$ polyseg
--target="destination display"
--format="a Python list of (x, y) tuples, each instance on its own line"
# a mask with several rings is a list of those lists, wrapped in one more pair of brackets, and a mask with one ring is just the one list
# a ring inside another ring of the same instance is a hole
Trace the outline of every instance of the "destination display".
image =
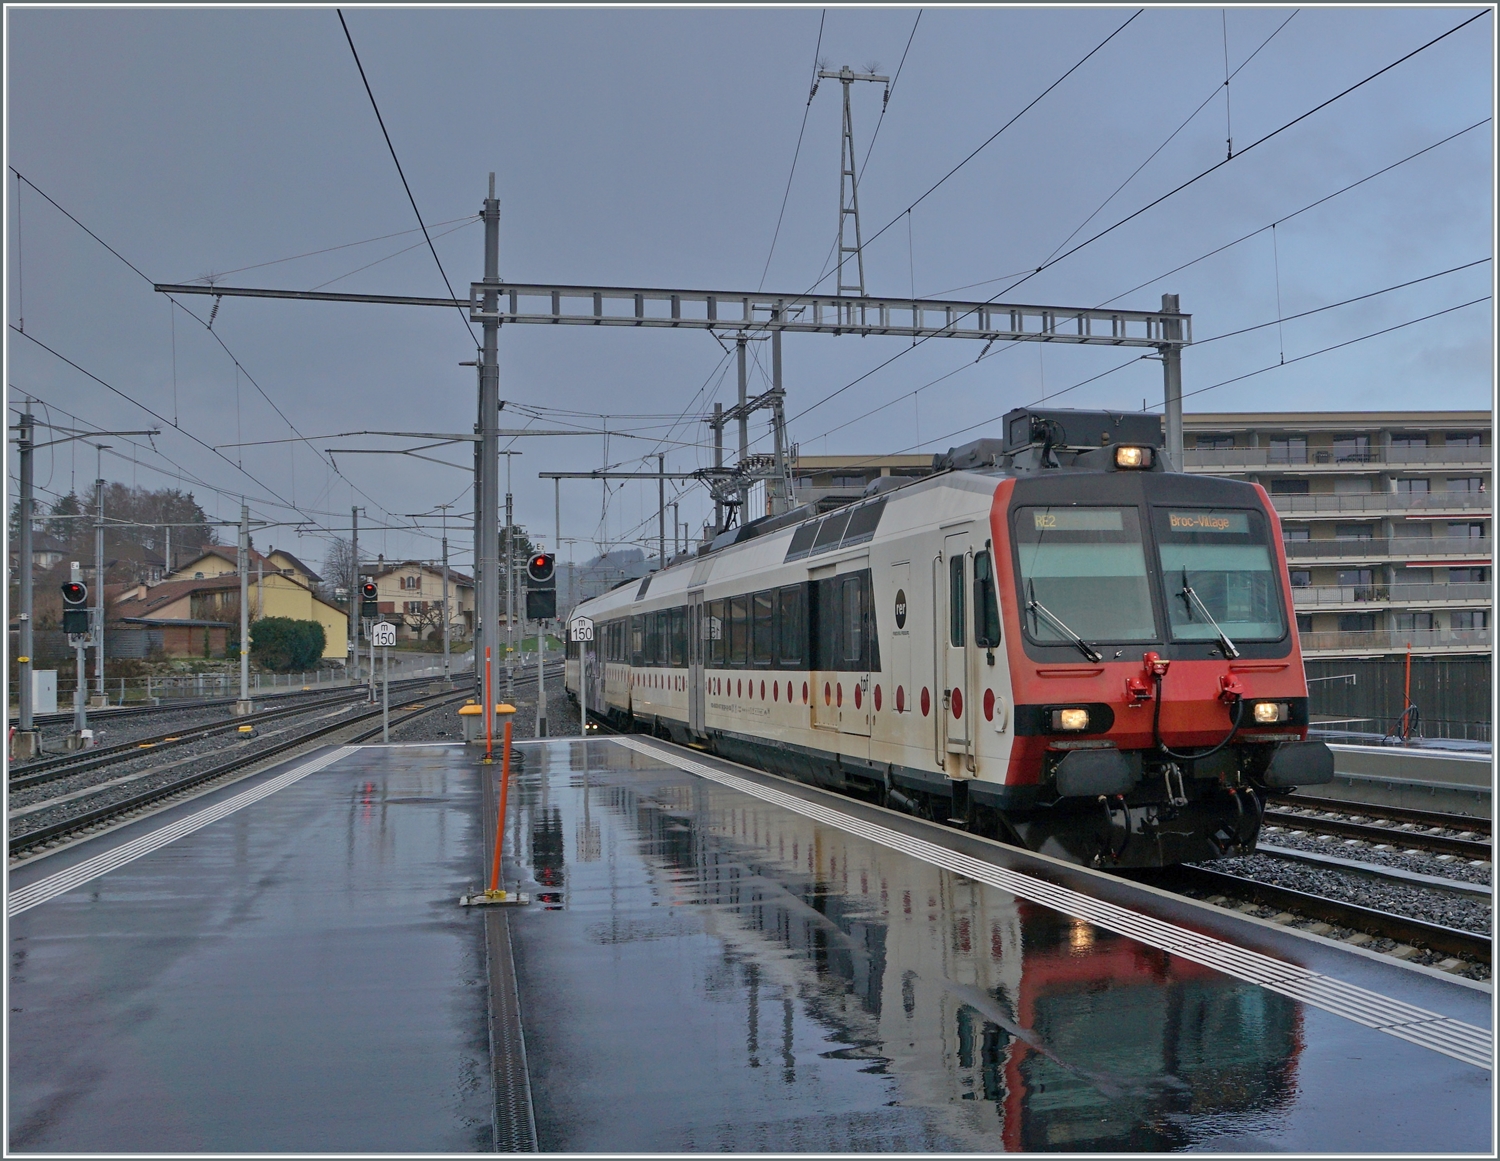
[(1194, 511), (1168, 513), (1169, 529), (1173, 532), (1247, 535), (1250, 531), (1248, 512), (1198, 510)]
[(1050, 508), (1032, 510), (1033, 528), (1038, 531), (1123, 531), (1122, 514), (1119, 508)]

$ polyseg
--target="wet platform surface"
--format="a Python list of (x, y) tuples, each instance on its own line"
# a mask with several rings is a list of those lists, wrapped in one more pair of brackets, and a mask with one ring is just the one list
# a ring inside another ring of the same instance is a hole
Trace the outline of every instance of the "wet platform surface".
[[(459, 747), (363, 748), (217, 821), (10, 918), (9, 1121), (11, 1152), (465, 1152), (492, 1148), (492, 1110), (482, 920), (455, 905), (481, 860), (477, 772)], [(10, 897), (107, 848), (118, 847), (298, 765), (294, 762), (11, 872)]]
[[(533, 896), (527, 910), (459, 909), (456, 898), (482, 882), (498, 764), (484, 769), (458, 746), (363, 747), (280, 787), (293, 762), (10, 872), (10, 1148), (12, 1152), (473, 1152), (536, 1143), (545, 1151), (997, 1151), (1490, 1152), (1490, 1071), (1176, 954), (1029, 898), (1043, 879), (1475, 1027), (1489, 1029), (1490, 994), (1438, 975), (1069, 868), (653, 741), (605, 738), (526, 744), (510, 797), (506, 879)], [(265, 796), (78, 885), (65, 877), (254, 790)], [(935, 864), (918, 849), (922, 837), (1031, 878), (1009, 890)], [(881, 824), (880, 834), (800, 813), (777, 793)], [(522, 1030), (499, 1003), (491, 1059), (490, 991), (517, 999)]]
[[(506, 858), (534, 905), (509, 914), (539, 1146), (547, 1151), (1167, 1151), (1490, 1151), (1490, 1071), (1191, 961), (766, 802), (607, 739), (527, 745)], [(1184, 902), (1156, 899), (1158, 917), (1248, 943), (1336, 979), (1489, 1029), (1488, 993)], [(787, 791), (788, 784), (658, 742), (650, 746)], [(838, 802), (798, 788), (802, 798)]]

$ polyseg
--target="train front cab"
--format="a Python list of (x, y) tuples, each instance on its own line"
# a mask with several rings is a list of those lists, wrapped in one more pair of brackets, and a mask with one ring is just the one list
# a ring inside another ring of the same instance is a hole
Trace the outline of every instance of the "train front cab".
[[(988, 521), (1011, 692), (1011, 742), (1001, 778), (982, 773), (954, 794), (983, 828), (1042, 852), (1093, 865), (1131, 867), (1209, 859), (1254, 848), (1266, 790), (1329, 780), (1332, 758), (1323, 743), (1308, 743), (1306, 687), (1278, 521), (1260, 486), (1166, 472), (1088, 471), (1006, 479), (997, 487)], [(950, 762), (950, 779), (966, 774)]]

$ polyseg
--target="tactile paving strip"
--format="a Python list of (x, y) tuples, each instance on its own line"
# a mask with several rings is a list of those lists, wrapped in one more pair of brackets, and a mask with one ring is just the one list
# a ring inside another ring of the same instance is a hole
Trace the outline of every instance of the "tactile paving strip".
[(335, 763), (358, 750), (358, 746), (340, 747), (255, 787), (91, 858), (15, 891), (9, 896), (8, 913), (14, 916), (163, 847), (235, 812)]
[(631, 750), (827, 825), (1042, 905), (1320, 1009), (1484, 1069), (1492, 1069), (1493, 1049), (1491, 1032), (1309, 970), (1027, 875), (1002, 868), (722, 771), (629, 737), (610, 739)]

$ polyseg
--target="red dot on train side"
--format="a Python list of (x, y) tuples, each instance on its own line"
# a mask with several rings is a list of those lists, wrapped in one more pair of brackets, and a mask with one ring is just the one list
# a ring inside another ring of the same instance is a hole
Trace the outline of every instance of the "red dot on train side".
[(904, 687), (898, 685), (895, 696), (895, 709), (898, 714), (905, 712), (905, 706)]
[(779, 682), (773, 682), (772, 687), (772, 693), (773, 701), (779, 701)]
[(764, 679), (760, 683), (760, 692), (759, 697), (763, 700), (766, 694), (766, 685)]
[(802, 688), (801, 692), (803, 704), (808, 704), (809, 692), (808, 683), (804, 681), (802, 684)]
[(920, 700), (922, 715), (925, 717), (929, 715), (931, 707), (929, 690), (924, 686), (921, 691)]
[(832, 695), (831, 684), (825, 681), (825, 688), (824, 692), (825, 698), (825, 705), (831, 705), (832, 701)]
[(874, 707), (877, 712), (882, 708), (882, 698), (881, 687), (877, 684), (874, 688)]
[(952, 712), (955, 719), (961, 719), (963, 710), (963, 699), (961, 691), (955, 688), (952, 692), (951, 701)]
[(983, 705), (985, 717), (988, 722), (993, 720), (995, 705), (995, 695), (993, 691), (987, 689), (984, 698)]
[(736, 696), (743, 697), (743, 680), (737, 680), (736, 687), (737, 692)]
[(862, 708), (862, 690), (861, 686), (857, 685), (854, 688), (854, 701), (856, 709)]
[(835, 692), (837, 706), (842, 707), (842, 688), (841, 683), (836, 683)]

